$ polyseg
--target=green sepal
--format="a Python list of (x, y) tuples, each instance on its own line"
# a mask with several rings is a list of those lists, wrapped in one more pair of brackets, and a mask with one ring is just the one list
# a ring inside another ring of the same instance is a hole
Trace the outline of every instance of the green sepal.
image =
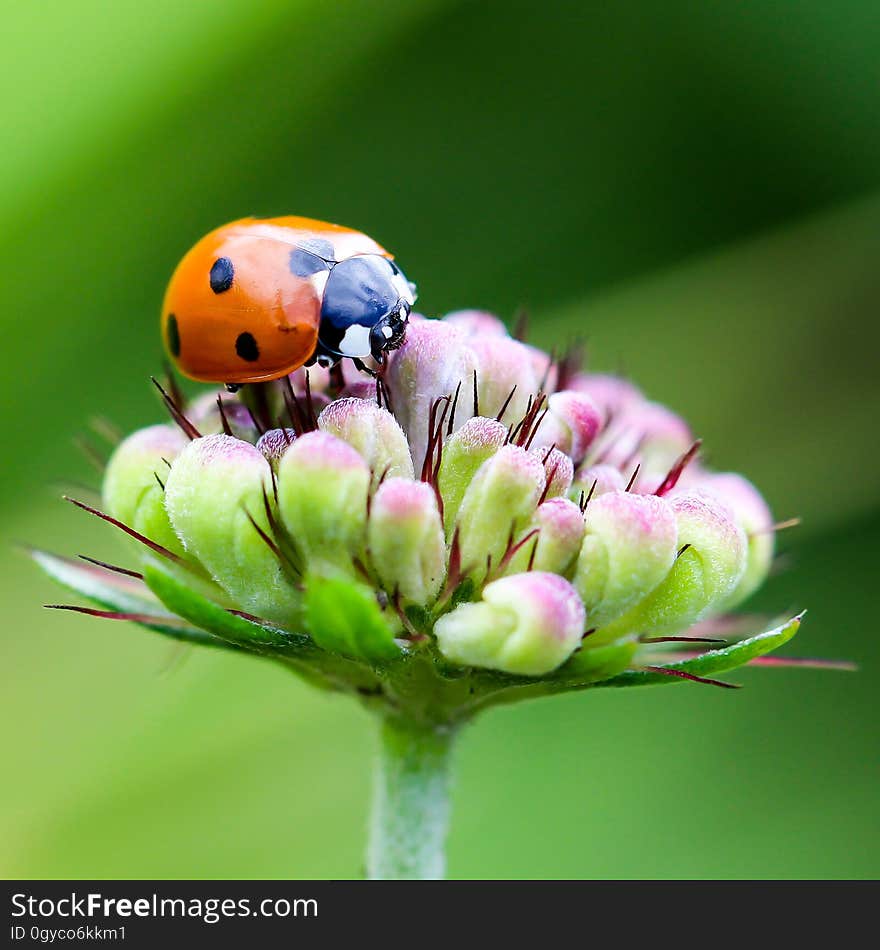
[(613, 643), (579, 650), (561, 667), (553, 674), (552, 678), (563, 680), (576, 679), (578, 683), (599, 682), (616, 676), (628, 668), (639, 646), (636, 637)]
[(342, 577), (312, 574), (306, 578), (305, 606), (306, 620), (310, 634), (317, 645), (327, 651), (358, 659), (381, 663), (399, 658), (401, 651), (394, 641), (394, 633), (384, 617), (373, 592), (363, 584)]
[(203, 630), (192, 626), (166, 610), (139, 579), (111, 573), (99, 567), (31, 548), (28, 553), (47, 575), (60, 584), (96, 606), (116, 613), (137, 615), (140, 619), (130, 619), (130, 623), (182, 642), (218, 647), (230, 647), (230, 645)]
[[(683, 672), (698, 676), (710, 676), (737, 668), (780, 647), (792, 639), (799, 629), (804, 614), (802, 613), (778, 627), (723, 648), (709, 651), (689, 659), (675, 662), (653, 664), (664, 669)], [(618, 687), (644, 685), (659, 685), (686, 681), (681, 678), (650, 671), (630, 670), (597, 685)]]
[(170, 571), (157, 564), (145, 564), (144, 569), (144, 578), (147, 585), (165, 606), (175, 614), (231, 644), (255, 652), (273, 655), (294, 655), (311, 647), (307, 637), (289, 633), (271, 625), (252, 621), (229, 611), (181, 583)]

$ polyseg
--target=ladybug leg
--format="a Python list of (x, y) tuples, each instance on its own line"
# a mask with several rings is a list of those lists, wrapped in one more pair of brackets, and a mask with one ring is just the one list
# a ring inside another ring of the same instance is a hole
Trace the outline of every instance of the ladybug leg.
[(357, 369), (373, 378), (377, 378), (380, 374), (366, 365), (359, 357), (352, 357), (352, 362)]
[(336, 363), (330, 368), (329, 377), (329, 387), (332, 393), (336, 396), (345, 388), (345, 381), (341, 361)]

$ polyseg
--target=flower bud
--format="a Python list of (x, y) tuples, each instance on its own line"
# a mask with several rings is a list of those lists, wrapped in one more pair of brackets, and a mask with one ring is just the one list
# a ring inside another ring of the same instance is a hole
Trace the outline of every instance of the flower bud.
[(191, 441), (173, 464), (166, 483), (165, 504), (173, 526), (187, 551), (196, 557), (241, 608), (256, 615), (280, 622), (289, 622), (299, 613), (299, 595), (286, 575), (281, 561), (254, 526), (253, 520), (268, 537), (272, 530), (265, 508), (266, 499), (272, 500), (272, 483), (269, 463), (253, 445), (222, 434), (215, 434)]
[(568, 388), (589, 395), (602, 412), (604, 421), (618, 417), (631, 406), (644, 401), (643, 395), (636, 386), (621, 377), (606, 374), (576, 373), (568, 384)]
[(602, 495), (617, 491), (622, 491), (626, 486), (626, 480), (618, 468), (603, 463), (583, 468), (578, 471), (569, 493), (569, 497), (579, 496), (582, 490), (585, 497), (597, 498)]
[(465, 493), (457, 517), (462, 568), (478, 581), (486, 576), (489, 564), (498, 565), (505, 553), (511, 540), (528, 522), (536, 508), (545, 484), (544, 470), (540, 460), (530, 453), (516, 446), (507, 445), (502, 447), (479, 468)]
[(427, 449), (429, 421), (432, 405), (438, 397), (453, 396), (460, 384), (461, 388), (453, 430), (460, 427), (471, 414), (467, 410), (468, 396), (472, 390), (476, 359), (466, 342), (465, 334), (453, 325), (437, 320), (410, 321), (404, 345), (390, 356), (385, 381), (389, 389), (396, 417), (407, 434), (415, 471), (420, 471)]
[(446, 548), (442, 522), (433, 489), (427, 483), (401, 478), (389, 478), (380, 485), (371, 503), (367, 537), (370, 560), (384, 588), (390, 595), (398, 591), (404, 600), (422, 605), (432, 602), (438, 594), (445, 575)]
[(276, 472), (280, 459), (296, 438), (295, 430), (288, 428), (282, 429), (272, 429), (265, 432), (256, 442), (256, 447)]
[(671, 499), (669, 503), (674, 513), (678, 530), (679, 553), (669, 573), (641, 603), (600, 631), (603, 639), (634, 632), (667, 635), (678, 633), (721, 607), (740, 581), (745, 569), (747, 544), (745, 534), (728, 507), (710, 495), (698, 492), (687, 492)]
[(218, 434), (224, 431), (224, 418), (233, 436), (244, 441), (255, 442), (259, 434), (253, 417), (248, 409), (238, 397), (227, 393), (218, 393), (214, 391), (200, 396), (186, 407), (185, 414), (188, 419), (202, 435)]
[(601, 628), (637, 604), (661, 583), (674, 564), (678, 543), (678, 533), (674, 511), (667, 500), (656, 497), (616, 491), (592, 499), (585, 515), (586, 535), (580, 552), (573, 582), (587, 609), (590, 625)]
[(547, 486), (544, 498), (550, 499), (568, 495), (572, 485), (574, 467), (570, 457), (555, 447), (549, 450), (543, 447), (531, 450), (533, 454), (540, 458), (545, 471), (545, 475)]
[(737, 606), (753, 593), (763, 582), (767, 576), (772, 562), (775, 544), (772, 512), (760, 492), (746, 478), (734, 473), (700, 475), (699, 484), (700, 489), (719, 498), (727, 504), (746, 533), (747, 541), (746, 568), (739, 582), (719, 609), (729, 610)]
[(539, 426), (536, 439), (538, 444), (546, 446), (552, 444), (571, 457), (574, 464), (580, 463), (602, 427), (602, 414), (590, 397), (585, 394), (572, 391), (563, 391), (552, 394), (548, 400), (549, 411)]
[(364, 547), (368, 494), (371, 477), (368, 465), (356, 450), (346, 442), (327, 432), (311, 432), (300, 436), (282, 457), (278, 472), (278, 502), (282, 523), (308, 560), (309, 567), (319, 572), (334, 568), (353, 573), (353, 558), (361, 556)]
[(509, 337), (479, 336), (467, 341), (477, 360), (478, 406), (481, 416), (496, 417), (507, 402), (502, 420), (508, 424), (521, 418), (528, 409), (529, 401), (539, 388), (539, 381), (535, 374), (533, 356), (525, 345)]
[(343, 398), (335, 401), (322, 411), (318, 421), (319, 429), (345, 441), (357, 451), (371, 469), (373, 491), (383, 477), (396, 477), (412, 479), (414, 475), (412, 459), (406, 437), (393, 415), (385, 409), (378, 406), (376, 402), (353, 398)]
[(613, 419), (607, 437), (611, 443), (605, 460), (611, 464), (620, 465), (627, 461), (630, 466), (639, 462), (646, 471), (653, 469), (667, 470), (693, 443), (693, 434), (682, 418), (662, 405), (643, 400), (630, 405), (617, 417)]
[(442, 321), (458, 328), (468, 337), (474, 336), (507, 337), (508, 333), (506, 326), (498, 317), (486, 311), (474, 310), (458, 310), (446, 314)]
[(145, 536), (177, 554), (183, 554), (183, 548), (171, 525), (165, 508), (162, 484), (168, 479), (169, 466), (189, 442), (179, 429), (164, 425), (155, 425), (137, 431), (122, 441), (115, 450), (108, 463), (103, 482), (103, 504), (108, 514)]
[(567, 576), (573, 568), (581, 548), (585, 529), (584, 518), (578, 506), (565, 498), (555, 498), (539, 504), (525, 532), (535, 529), (539, 532), (536, 537), (522, 546), (511, 560), (506, 573), (518, 573), (528, 570), (531, 561), (531, 569)]
[(444, 443), (441, 463), (438, 475), (438, 485), (444, 504), (444, 522), (449, 536), (464, 495), (478, 469), (489, 458), (506, 442), (507, 428), (497, 420), (481, 417), (472, 417)]
[(565, 662), (580, 642), (585, 626), (584, 607), (571, 584), (553, 573), (533, 572), (504, 577), (485, 586), (481, 602), (462, 604), (436, 622), (434, 630), (441, 653), (452, 662), (467, 666), (483, 667), (526, 676), (539, 676), (549, 673)]

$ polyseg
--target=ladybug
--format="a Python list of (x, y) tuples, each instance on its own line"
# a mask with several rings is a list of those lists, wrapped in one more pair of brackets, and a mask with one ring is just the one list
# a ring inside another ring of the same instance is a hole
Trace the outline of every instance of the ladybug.
[(290, 216), (268, 219), (246, 218), (224, 225), (202, 238), (181, 260), (167, 288), (162, 309), (162, 336), (168, 351), (181, 373), (195, 380), (225, 384), (233, 391), (243, 384), (277, 379), (304, 365), (335, 366), (342, 357), (350, 357), (359, 369), (375, 375), (362, 361), (370, 356), (383, 367), (386, 353), (402, 345), (415, 295), (415, 285), (409, 282), (386, 250), (362, 232), (312, 219)]

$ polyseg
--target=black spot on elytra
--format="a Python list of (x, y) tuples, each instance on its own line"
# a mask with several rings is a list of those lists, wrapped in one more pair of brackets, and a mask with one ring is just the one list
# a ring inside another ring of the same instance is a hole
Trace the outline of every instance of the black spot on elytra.
[(236, 338), (236, 353), (240, 358), (249, 362), (255, 362), (259, 357), (259, 349), (256, 341), (253, 335), (248, 332), (243, 332)]
[(210, 275), (210, 285), (212, 290), (216, 295), (226, 291), (232, 286), (234, 275), (234, 269), (231, 260), (227, 257), (219, 257), (214, 263), (211, 268)]
[(178, 323), (175, 315), (173, 313), (168, 315), (166, 323), (166, 338), (169, 351), (175, 358), (179, 356), (181, 348), (181, 344)]

